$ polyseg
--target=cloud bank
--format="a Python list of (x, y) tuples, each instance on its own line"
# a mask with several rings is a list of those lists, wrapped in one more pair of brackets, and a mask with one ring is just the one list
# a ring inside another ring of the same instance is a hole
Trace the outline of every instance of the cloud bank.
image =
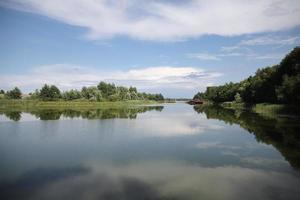
[(62, 1), (58, 0), (2, 0), (0, 5), (14, 9), (35, 13), (75, 26), (84, 27), (88, 29), (87, 37), (91, 39), (98, 39), (109, 38), (117, 36), (125, 36), (145, 40), (161, 40), (165, 41), (180, 40), (210, 34), (225, 36), (231, 36), (289, 29), (300, 25), (300, 4), (298, 0), (255, 0), (251, 1), (237, 0), (226, 1), (220, 0), (209, 0), (161, 1), (155, 0), (151, 1), (141, 0), (123, 0), (119, 1), (103, 0), (66, 0)]
[[(185, 56), (188, 58), (198, 59), (200, 60), (219, 61), (224, 59), (224, 58), (241, 57), (251, 60), (255, 59), (255, 60), (278, 59), (282, 59), (287, 52), (274, 52), (274, 49), (278, 49), (282, 47), (291, 46), (298, 46), (300, 43), (300, 35), (292, 36), (278, 36), (269, 34), (264, 36), (249, 37), (246, 39), (244, 39), (232, 46), (224, 46), (220, 48), (219, 53), (190, 53)], [(260, 46), (264, 46), (264, 47), (268, 46), (268, 52), (264, 54), (258, 53), (256, 48), (254, 48)]]
[[(54, 64), (56, 65), (41, 66), (37, 67), (25, 74), (18, 75), (14, 74), (0, 74), (0, 88), (9, 89), (15, 86), (17, 86), (24, 90), (29, 92), (37, 88), (40, 88), (44, 83), (54, 84), (65, 90), (73, 88), (81, 89), (82, 86), (95, 86), (101, 81), (112, 82), (118, 85), (135, 86), (142, 91), (161, 92), (168, 89), (175, 90), (179, 94), (178, 90), (184, 91), (186, 90), (191, 92), (191, 95), (200, 89), (204, 89), (207, 85), (213, 85), (216, 80), (216, 78), (221, 76), (221, 73), (207, 71), (197, 67), (183, 67), (161, 66), (124, 70), (125, 71), (117, 70), (108, 70), (104, 71), (80, 66), (65, 64)], [(174, 96), (171, 94), (164, 94), (169, 95)]]

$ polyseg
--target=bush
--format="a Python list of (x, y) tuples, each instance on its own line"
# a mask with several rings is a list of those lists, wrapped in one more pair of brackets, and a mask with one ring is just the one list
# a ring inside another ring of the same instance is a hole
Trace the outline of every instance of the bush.
[(242, 99), (239, 93), (235, 93), (237, 94), (234, 96), (236, 104), (237, 103), (241, 103), (242, 101)]

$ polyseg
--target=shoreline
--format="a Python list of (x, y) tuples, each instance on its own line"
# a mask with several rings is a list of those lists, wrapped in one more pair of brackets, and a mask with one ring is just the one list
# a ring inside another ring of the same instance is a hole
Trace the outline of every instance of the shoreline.
[(299, 116), (300, 114), (300, 106), (296, 105), (284, 104), (261, 103), (253, 104), (231, 102), (215, 103), (209, 102), (205, 104), (208, 105), (217, 105), (227, 109), (242, 110), (256, 113), (266, 115), (275, 115), (273, 114), (280, 115), (295, 115)]
[(122, 107), (132, 107), (144, 105), (159, 104), (166, 103), (170, 103), (172, 102), (166, 101), (141, 100), (116, 101), (105, 101), (101, 102), (91, 101), (80, 100), (72, 101), (51, 101), (31, 100), (0, 100), (0, 110), (19, 110), (42, 109), (95, 109), (115, 108)]

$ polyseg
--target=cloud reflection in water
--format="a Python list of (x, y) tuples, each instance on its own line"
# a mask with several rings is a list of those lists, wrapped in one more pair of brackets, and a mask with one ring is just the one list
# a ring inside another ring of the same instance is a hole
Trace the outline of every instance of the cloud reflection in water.
[[(22, 199), (30, 199), (35, 200), (42, 199), (46, 200), (55, 199), (70, 199), (74, 200), (81, 199), (122, 199), (126, 200), (145, 199), (208, 199), (274, 199), (275, 195), (277, 199), (296, 199), (296, 195), (300, 195), (297, 185), (300, 183), (300, 179), (291, 175), (286, 173), (236, 167), (229, 166), (210, 168), (170, 161), (147, 161), (124, 165), (117, 165), (107, 162), (96, 163), (96, 162), (89, 163), (89, 167), (85, 167), (54, 169), (37, 169), (18, 179), (11, 183), (2, 182), (0, 186), (1, 190), (1, 199), (18, 199), (22, 194)], [(2, 192), (9, 187), (11, 189)]]

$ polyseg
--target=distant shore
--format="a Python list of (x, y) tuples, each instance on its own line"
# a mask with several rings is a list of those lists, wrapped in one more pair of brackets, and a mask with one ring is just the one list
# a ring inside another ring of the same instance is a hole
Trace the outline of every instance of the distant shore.
[(0, 109), (3, 110), (16, 110), (39, 109), (58, 109), (56, 108), (65, 109), (74, 109), (81, 108), (96, 109), (105, 108), (122, 107), (126, 107), (142, 105), (147, 105), (161, 103), (173, 103), (170, 101), (164, 101), (142, 100), (138, 100), (116, 101), (105, 101), (101, 102), (95, 101), (80, 100), (72, 101), (62, 101), (64, 100), (52, 101), (30, 100), (19, 100), (4, 99), (0, 100)]

